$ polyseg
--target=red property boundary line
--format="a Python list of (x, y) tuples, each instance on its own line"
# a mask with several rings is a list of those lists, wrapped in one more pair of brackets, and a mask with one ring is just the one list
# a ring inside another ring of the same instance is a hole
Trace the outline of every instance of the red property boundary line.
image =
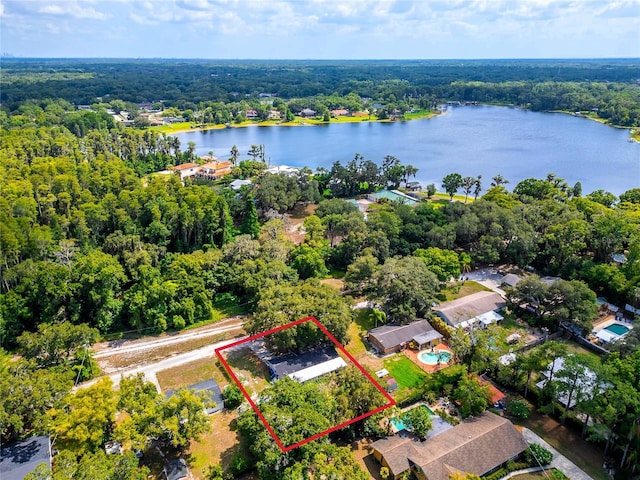
[[(364, 368), (337, 340), (315, 317), (310, 316), (246, 338), (221, 347), (215, 350), (216, 355), (233, 380), (240, 389), (245, 397), (280, 449), (285, 453), (319, 438), (377, 413), (396, 404), (395, 400), (380, 385)], [(383, 395), (389, 402), (384, 405), (366, 413), (321, 432), (289, 446), (284, 445), (259, 409), (222, 355), (221, 351), (243, 344), (309, 321), (312, 322), (333, 342), (337, 349), (349, 358), (349, 359)]]

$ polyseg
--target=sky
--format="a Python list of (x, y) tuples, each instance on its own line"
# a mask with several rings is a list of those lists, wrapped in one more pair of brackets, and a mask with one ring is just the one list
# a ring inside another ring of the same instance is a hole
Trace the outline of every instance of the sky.
[(542, 58), (593, 58), (640, 57), (640, 0), (218, 0), (0, 0), (0, 52), (4, 55), (29, 57), (194, 58), (237, 59), (423, 59)]

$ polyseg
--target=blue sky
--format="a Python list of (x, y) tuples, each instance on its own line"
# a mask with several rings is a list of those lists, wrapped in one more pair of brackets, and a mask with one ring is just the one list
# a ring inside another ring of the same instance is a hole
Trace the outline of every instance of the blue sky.
[(279, 0), (0, 0), (0, 48), (2, 53), (27, 57), (116, 57), (308, 59), (575, 58), (614, 57), (640, 57), (640, 0)]

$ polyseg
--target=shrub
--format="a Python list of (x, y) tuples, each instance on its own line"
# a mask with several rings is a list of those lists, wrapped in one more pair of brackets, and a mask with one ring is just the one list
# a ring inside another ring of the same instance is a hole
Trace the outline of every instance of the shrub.
[(508, 412), (514, 417), (521, 420), (527, 419), (530, 415), (530, 410), (526, 403), (522, 401), (518, 400), (514, 400), (509, 403), (508, 408)]
[(542, 466), (550, 464), (553, 459), (553, 455), (550, 451), (543, 447), (533, 442), (525, 452), (525, 456), (526, 460), (529, 465), (534, 466), (542, 465)]
[(227, 409), (235, 409), (244, 401), (244, 397), (240, 389), (237, 385), (233, 384), (227, 387), (224, 391), (222, 395)]
[(448, 423), (453, 426), (457, 426), (460, 422), (459, 418), (455, 416), (452, 416), (447, 413), (446, 412), (441, 410), (437, 410), (436, 413), (439, 416)]
[(254, 463), (250, 460), (240, 453), (236, 453), (232, 459), (229, 466), (229, 470), (234, 479), (242, 474), (250, 470), (254, 467)]
[[(437, 316), (433, 316), (429, 321), (433, 328), (441, 334), (446, 339), (450, 339), (452, 332), (452, 328), (444, 322), (441, 318)], [(446, 301), (446, 296), (445, 299)]]

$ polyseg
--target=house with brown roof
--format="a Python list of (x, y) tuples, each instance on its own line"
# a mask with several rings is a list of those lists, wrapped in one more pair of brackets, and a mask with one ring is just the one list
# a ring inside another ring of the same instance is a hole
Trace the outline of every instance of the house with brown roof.
[(194, 176), (198, 173), (199, 165), (195, 163), (186, 163), (170, 167), (169, 166), (169, 170), (179, 175), (181, 180), (188, 177)]
[(225, 175), (231, 174), (232, 166), (231, 162), (227, 161), (222, 161), (214, 160), (200, 166), (197, 175), (198, 177), (213, 180), (223, 177)]
[(418, 349), (425, 349), (437, 345), (443, 337), (440, 333), (435, 330), (425, 319), (420, 319), (407, 325), (396, 325), (390, 324), (375, 328), (369, 331), (368, 336), (369, 341), (381, 354), (388, 354), (399, 351), (407, 347), (413, 341)]
[(460, 327), (464, 328), (479, 324), (486, 326), (492, 323), (501, 321), (503, 317), (497, 313), (506, 306), (506, 302), (498, 293), (486, 291), (483, 291), (462, 297), (452, 301), (442, 303), (438, 306), (433, 308), (433, 311), (449, 325), (453, 327)]
[(521, 434), (509, 420), (488, 411), (477, 417), (468, 419), (458, 425), (422, 442), (412, 435), (396, 435), (376, 441), (371, 446), (375, 458), (384, 466), (390, 470), (391, 478), (398, 479), (406, 470), (410, 470), (421, 480), (449, 480), (451, 474), (458, 472), (484, 475), (498, 468), (506, 462), (519, 456), (529, 446)]

